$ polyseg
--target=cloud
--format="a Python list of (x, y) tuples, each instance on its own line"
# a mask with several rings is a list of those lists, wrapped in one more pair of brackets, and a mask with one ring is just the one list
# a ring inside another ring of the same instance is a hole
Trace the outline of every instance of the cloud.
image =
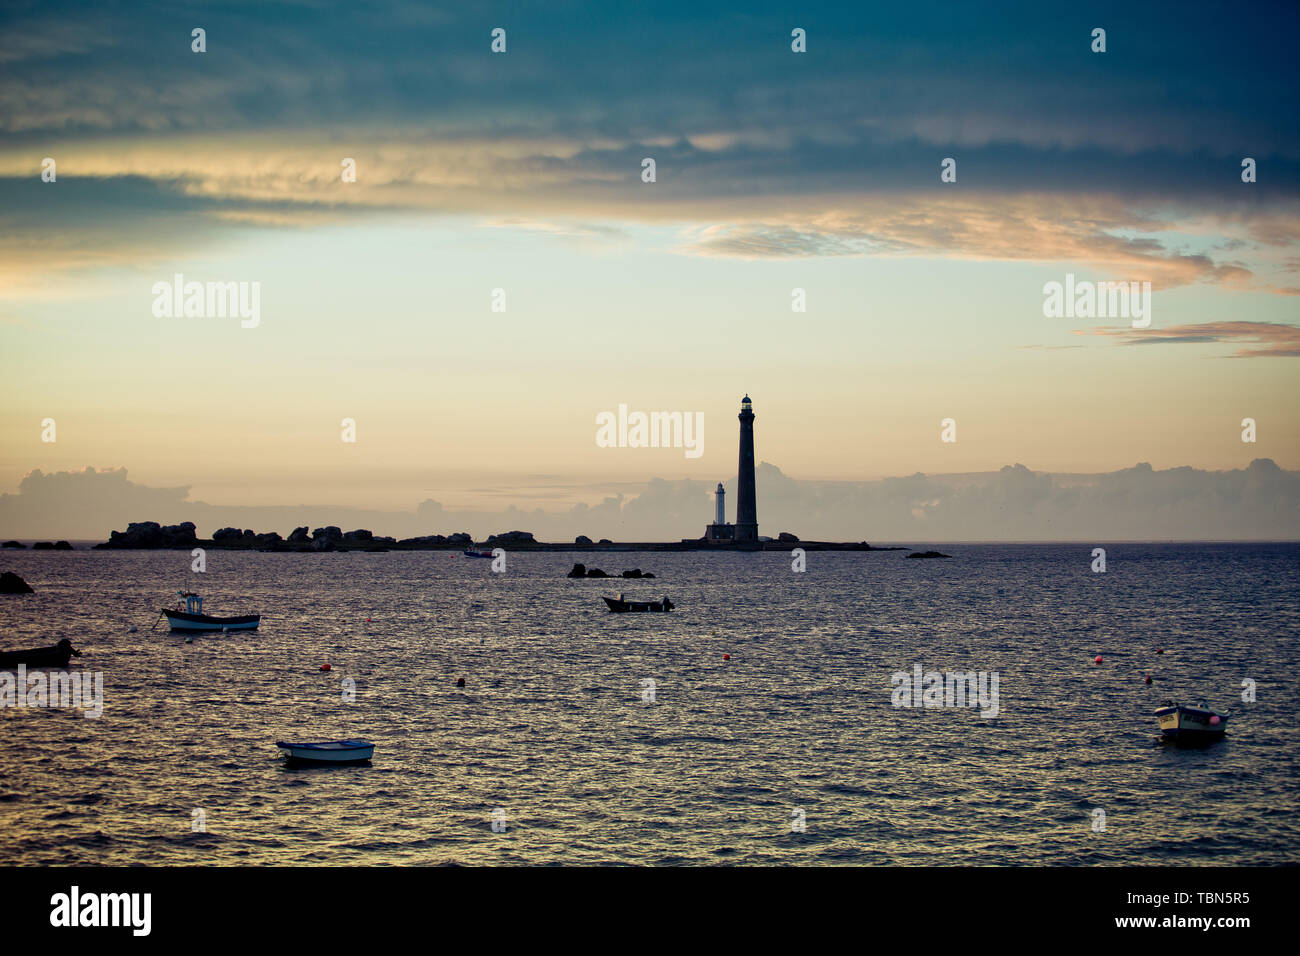
[[(1272, 9), (1267, 17), (1224, 17), (1217, 3), (1187, 3), (1172, 21), (1166, 9), (1132, 6), (1108, 13), (1111, 53), (1090, 54), (1090, 27), (1019, 1), (990, 12), (956, 0), (892, 9), (810, 5), (798, 11), (809, 42), (808, 54), (791, 54), (788, 3), (756, 0), (740, 12), (666, 0), (650, 15), (639, 5), (611, 5), (597, 12), (575, 4), (520, 3), (500, 12), (510, 39), (506, 55), (489, 54), (489, 25), (479, 7), (373, 0), (365, 4), (174, 4), (165, 13), (126, 5), (49, 2), (6, 5), (0, 59), (23, 64), (0, 91), (0, 127), (9, 133), (276, 128), (307, 120), (314, 128), (373, 119), (512, 134), (523, 130), (644, 140), (687, 135), (704, 150), (801, 138), (847, 141), (866, 131), (876, 140), (978, 149), (1009, 144), (1066, 152), (1092, 148), (1127, 155), (1154, 149), (1231, 156), (1245, 143), (1254, 155), (1300, 156), (1295, 115), (1294, 10)], [(208, 32), (208, 53), (192, 54), (189, 29), (200, 22)]]
[(1235, 358), (1279, 357), (1300, 357), (1300, 328), (1276, 323), (1240, 321), (1213, 322), (1137, 330), (1120, 328), (1103, 328), (1087, 330), (1076, 330), (1076, 334), (1100, 335), (1117, 339), (1119, 345), (1135, 345), (1236, 343), (1242, 346), (1226, 357)]
[[(866, 482), (796, 480), (766, 461), (756, 469), (760, 527), (765, 536), (788, 530), (807, 540), (903, 541), (914, 545), (947, 541), (1279, 540), (1300, 537), (1300, 472), (1284, 471), (1269, 459), (1257, 459), (1244, 469), (1216, 473), (1185, 467), (1156, 471), (1148, 464), (1101, 475), (1051, 475), (1016, 464), (994, 473), (898, 477)], [(195, 522), (202, 537), (225, 525), (288, 534), (294, 527), (332, 524), (398, 536), (468, 531), (480, 540), (495, 532), (518, 529), (534, 532), (540, 540), (570, 541), (578, 534), (624, 541), (667, 541), (700, 536), (713, 515), (712, 482), (655, 479), (620, 493), (558, 511), (509, 505), (498, 510), (449, 510), (430, 498), (411, 511), (377, 511), (344, 506), (227, 506), (188, 501), (188, 488), (151, 488), (130, 483), (124, 470), (86, 471), (27, 475), (16, 494), (0, 495), (0, 537), (102, 539), (132, 521)], [(735, 480), (727, 483), (728, 501), (735, 501)]]
[[(311, 3), (200, 5), (174, 15), (55, 2), (6, 8), (0, 62), (19, 63), (0, 90), (0, 185), (10, 280), (197, 249), (238, 227), (303, 228), (366, 216), (466, 214), (602, 230), (643, 222), (681, 226), (686, 254), (740, 258), (907, 255), (1096, 263), (1166, 288), (1197, 281), (1295, 295), (1295, 287), (1265, 274), (1300, 241), (1300, 133), (1294, 121), (1299, 70), (1289, 52), (1296, 12), (1275, 11), (1274, 29), (1194, 3), (1172, 24), (1164, 11), (1131, 8), (1111, 13), (1111, 53), (1091, 55), (1089, 31), (1025, 4), (990, 13), (956, 1), (919, 8), (804, 10), (810, 52), (790, 53), (787, 6), (760, 0), (739, 14), (666, 1), (649, 17), (636, 5), (589, 13), (565, 4), (521, 4), (510, 11), (508, 53), (494, 56), (480, 11), (384, 1), (318, 11)], [(1203, 225), (1224, 231), (1219, 248), (1182, 249)], [(49, 155), (59, 162), (59, 183), (39, 183), (39, 158)], [(191, 53), (189, 30), (202, 20), (208, 33), (208, 53)], [(1239, 162), (1247, 154), (1259, 162), (1259, 183), (1241, 184)], [(358, 161), (358, 183), (339, 182), (339, 161), (346, 156)], [(939, 184), (939, 160), (958, 160), (958, 183)], [(649, 155), (659, 163), (656, 184), (640, 183), (640, 162)], [(110, 223), (124, 235), (120, 247), (108, 243)]]
[[(1175, 247), (1185, 238), (1177, 223), (1177, 203), (1166, 208), (1159, 217), (1116, 196), (1093, 196), (1088, 202), (1056, 195), (935, 197), (927, 194), (903, 194), (887, 197), (859, 197), (851, 205), (813, 214), (796, 226), (792, 213), (785, 222), (719, 224), (688, 232), (681, 251), (694, 255), (757, 258), (848, 255), (902, 255), (1012, 261), (1080, 262), (1131, 280), (1150, 280), (1156, 289), (1203, 282), (1237, 288), (1251, 287), (1252, 271), (1240, 265), (1217, 262), (1208, 255), (1181, 252)], [(1300, 217), (1300, 208), (1273, 214)], [(1149, 236), (1125, 235), (1134, 232), (1151, 232)]]

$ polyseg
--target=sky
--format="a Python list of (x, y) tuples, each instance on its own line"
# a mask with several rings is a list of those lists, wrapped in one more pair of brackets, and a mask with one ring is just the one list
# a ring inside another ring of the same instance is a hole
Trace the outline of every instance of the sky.
[[(866, 487), (895, 477), (985, 474), (1130, 475), (1135, 466), (1246, 474), (1256, 459), (1300, 470), (1300, 139), (1294, 4), (962, 4), (473, 4), (7, 3), (0, 13), (0, 339), (0, 534), (103, 537), (121, 516), (93, 504), (120, 480), (158, 491), (142, 521), (199, 501), (238, 521), (289, 508), (407, 514), (414, 535), (526, 517), (558, 534), (594, 533), (571, 511), (619, 499), (613, 529), (639, 527), (622, 510), (654, 503), (652, 478), (689, 490), (675, 534), (696, 500), (699, 532), (713, 513), (708, 490), (735, 479), (738, 400), (754, 398), (757, 458), (805, 489), (809, 524), (834, 537), (834, 517), (811, 517), (824, 487)], [(704, 416), (703, 450), (598, 446), (596, 416), (623, 406)], [(1113, 317), (1045, 316), (1044, 283), (1078, 280), (1151, 283), (1150, 328)], [(157, 316), (154, 287), (179, 274), (187, 281), (258, 283), (261, 307), (254, 328), (234, 316)], [(73, 498), (43, 512), (20, 506), (38, 471)], [(1169, 514), (1169, 527), (1215, 526), (1213, 496)], [(863, 505), (841, 536), (878, 538), (887, 516)], [(962, 535), (999, 536), (993, 517), (986, 526), (950, 519)], [(907, 514), (938, 498), (916, 488)], [(955, 159), (956, 181), (940, 181), (944, 159)], [(1094, 28), (1105, 29), (1106, 52), (1092, 52)], [(342, 182), (343, 160), (355, 159), (356, 182)], [(1245, 157), (1255, 160), (1256, 182), (1241, 181)], [(1255, 442), (1242, 442), (1244, 418), (1256, 421)], [(1300, 503), (1285, 497), (1283, 528)]]

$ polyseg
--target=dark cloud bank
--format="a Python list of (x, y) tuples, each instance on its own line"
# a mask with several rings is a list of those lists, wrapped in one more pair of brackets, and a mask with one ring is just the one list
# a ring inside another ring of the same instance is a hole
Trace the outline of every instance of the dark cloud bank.
[[(774, 464), (762, 463), (757, 474), (760, 531), (771, 536), (787, 530), (807, 539), (891, 542), (993, 541), (1254, 540), (1300, 539), (1300, 472), (1282, 470), (1270, 459), (1257, 459), (1244, 469), (1214, 473), (1186, 467), (1158, 471), (1145, 464), (1101, 475), (1056, 475), (1034, 472), (1019, 464), (991, 473), (935, 476), (917, 475), (864, 482), (801, 481), (786, 476)], [(699, 536), (712, 513), (710, 482), (654, 479), (633, 494), (610, 497), (595, 505), (580, 504), (566, 511), (524, 511), (512, 506), (497, 512), (447, 510), (429, 499), (410, 512), (319, 506), (237, 507), (188, 500), (188, 487), (156, 488), (131, 483), (125, 469), (50, 474), (34, 471), (21, 481), (18, 493), (0, 495), (0, 535), (6, 538), (103, 540), (132, 521), (195, 522), (201, 537), (227, 525), (288, 534), (295, 526), (336, 525), (398, 536), (466, 531), (481, 539), (494, 532), (517, 529), (533, 531), (540, 540), (567, 541), (579, 534), (628, 541), (657, 541)]]

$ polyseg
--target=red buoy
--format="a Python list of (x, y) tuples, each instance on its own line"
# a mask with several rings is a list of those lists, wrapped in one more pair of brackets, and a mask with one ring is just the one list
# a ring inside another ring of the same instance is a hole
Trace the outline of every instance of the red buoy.
[(1145, 684), (1150, 685), (1152, 682), (1152, 678), (1149, 674), (1145, 678)]
[(327, 663), (321, 665), (320, 670), (323, 672), (328, 672), (332, 670), (332, 666)]
[(1163, 652), (1163, 648), (1157, 648), (1156, 651), (1157, 654), (1162, 654)]
[(456, 686), (460, 688), (465, 687), (465, 679), (462, 677), (457, 679)]
[(1103, 663), (1103, 658), (1101, 655), (1097, 655), (1094, 659), (1094, 663), (1099, 664)]
[(366, 623), (371, 623), (371, 618), (367, 616)]
[(1212, 715), (1209, 721), (1210, 724), (1216, 726), (1221, 722), (1221, 718), (1217, 715)]

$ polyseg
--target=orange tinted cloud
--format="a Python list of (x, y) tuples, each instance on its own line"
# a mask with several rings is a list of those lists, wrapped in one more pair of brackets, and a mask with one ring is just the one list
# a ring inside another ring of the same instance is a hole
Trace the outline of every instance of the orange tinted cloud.
[(1141, 330), (1123, 329), (1104, 329), (1080, 330), (1075, 334), (1090, 334), (1116, 338), (1121, 345), (1236, 343), (1241, 346), (1228, 357), (1237, 358), (1276, 357), (1300, 357), (1300, 328), (1276, 323), (1239, 321), (1221, 321)]

